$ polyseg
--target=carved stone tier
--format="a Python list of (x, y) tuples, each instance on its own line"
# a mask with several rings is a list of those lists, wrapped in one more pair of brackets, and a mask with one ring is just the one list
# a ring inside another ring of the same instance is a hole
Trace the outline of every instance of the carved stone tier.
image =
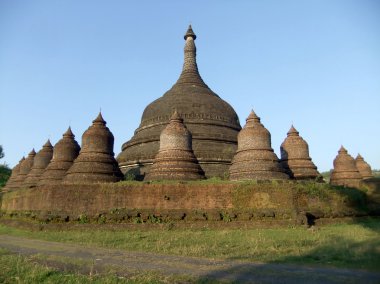
[(307, 142), (303, 138), (299, 136), (299, 132), (292, 125), (288, 133), (287, 132), (287, 137), (281, 145), (280, 149), (281, 151), (281, 164), (284, 169), (289, 176), (294, 179), (301, 180), (309, 179), (310, 180), (314, 180), (321, 176), (309, 155), (309, 148)]
[(199, 74), (196, 59), (196, 47), (194, 41), (196, 37), (190, 26), (185, 36), (184, 61), (182, 73), (173, 87), (162, 96), (147, 106), (143, 113), (140, 125), (136, 130), (134, 136), (122, 146), (122, 150), (117, 159), (123, 172), (128, 174), (129, 171), (133, 171), (142, 177), (144, 173), (147, 173), (159, 149), (160, 134), (168, 124), (171, 114), (176, 110), (183, 119), (186, 126), (192, 134), (193, 140), (192, 144), (194, 153), (207, 177), (222, 176), (226, 173), (237, 147), (237, 135), (241, 127), (237, 115), (232, 107), (212, 91), (204, 82)]
[(67, 131), (63, 134), (63, 138), (57, 142), (54, 147), (53, 157), (42, 176), (38, 184), (38, 185), (53, 184), (61, 184), (64, 177), (69, 168), (72, 166), (73, 162), (77, 157), (79, 155), (80, 147), (74, 138), (76, 138), (72, 132), (70, 126)]
[(19, 162), (12, 170), (12, 171), (11, 175), (6, 184), (2, 189), (3, 192), (18, 188), (17, 182), (17, 178), (20, 172), (21, 163), (26, 159), (23, 156), (22, 158)]
[(116, 182), (121, 180), (123, 176), (115, 159), (113, 150), (114, 142), (114, 137), (106, 125), (106, 124), (100, 112), (98, 116), (94, 121), (92, 125), (85, 131), (82, 137), (82, 147), (78, 156), (74, 161), (73, 165), (68, 170), (63, 182), (68, 184), (108, 182)]
[(48, 140), (43, 146), (41, 150), (35, 156), (33, 165), (24, 182), (24, 186), (27, 187), (35, 187), (39, 181), (43, 173), (50, 162), (52, 158), (53, 154), (53, 147), (50, 142), (50, 140)]
[(20, 171), (16, 179), (15, 184), (15, 188), (19, 188), (23, 187), (25, 179), (31, 170), (32, 166), (33, 166), (34, 160), (36, 153), (34, 149), (32, 149), (32, 151), (28, 154), (27, 158), (23, 161), (22, 162), (20, 166)]
[(362, 177), (362, 179), (366, 179), (371, 178), (373, 177), (372, 170), (370, 166), (359, 153), (355, 160), (355, 163), (358, 170)]
[(183, 123), (183, 120), (176, 111), (172, 116), (169, 123), (160, 135), (160, 149), (154, 160), (152, 167), (146, 177), (146, 180), (198, 180), (204, 178), (204, 173), (199, 164), (192, 150), (192, 135)]
[(357, 188), (360, 186), (360, 182), (362, 178), (356, 166), (354, 158), (348, 154), (347, 150), (342, 146), (338, 152), (338, 154), (334, 160), (333, 165), (334, 163), (334, 168), (332, 172), (330, 180), (330, 184), (335, 185), (345, 186)]
[(253, 180), (288, 179), (289, 177), (281, 166), (279, 162), (278, 158), (271, 147), (271, 137), (269, 131), (262, 125), (258, 116), (252, 111), (246, 121), (246, 124), (238, 135), (238, 149), (232, 161), (232, 164), (230, 168), (229, 175), (230, 180)]

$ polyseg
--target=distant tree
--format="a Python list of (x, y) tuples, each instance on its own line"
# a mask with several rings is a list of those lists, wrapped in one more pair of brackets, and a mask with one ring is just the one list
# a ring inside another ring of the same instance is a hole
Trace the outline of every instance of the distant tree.
[(4, 156), (3, 148), (1, 144), (0, 146), (0, 158), (1, 160)]
[(332, 170), (329, 171), (321, 172), (321, 174), (325, 182), (329, 182), (331, 176), (331, 172)]
[(376, 177), (380, 177), (380, 169), (373, 169), (372, 172), (373, 176)]
[[(4, 163), (5, 164), (0, 164), (0, 190), (5, 185), (10, 176), (12, 171), (11, 170), (8, 166), (8, 165)], [(0, 158), (1, 160), (4, 156), (5, 155), (3, 149), (2, 145), (0, 145)]]

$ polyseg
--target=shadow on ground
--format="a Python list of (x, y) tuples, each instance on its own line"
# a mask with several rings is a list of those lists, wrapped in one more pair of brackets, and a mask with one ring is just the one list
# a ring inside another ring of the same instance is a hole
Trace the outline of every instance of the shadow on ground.
[[(380, 238), (365, 242), (349, 240), (336, 236), (331, 238), (330, 245), (317, 247), (308, 253), (297, 256), (291, 255), (277, 259), (267, 264), (251, 264), (243, 263), (224, 270), (212, 272), (199, 279), (199, 282), (207, 282), (211, 280), (231, 283), (380, 283)], [(375, 228), (372, 222), (367, 222), (368, 227)], [(332, 263), (335, 266), (341, 266), (346, 268), (331, 268)], [(356, 268), (359, 267), (367, 270), (360, 270)], [(350, 267), (357, 267), (351, 270)], [(292, 263), (290, 264), (281, 264), (283, 263)]]

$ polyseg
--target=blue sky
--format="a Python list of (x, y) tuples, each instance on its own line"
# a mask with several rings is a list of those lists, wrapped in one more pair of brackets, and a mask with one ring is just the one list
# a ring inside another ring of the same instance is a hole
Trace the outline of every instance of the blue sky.
[(260, 116), (264, 125), (272, 133), (272, 146), (278, 155), (280, 146), (292, 122), (309, 145), (310, 154), (320, 171), (329, 170), (341, 144), (355, 157), (358, 152), (375, 168), (380, 168), (379, 132), (380, 110), (380, 0), (256, 1), (118, 1), (34, 1), (0, 0), (0, 142), (6, 155), (3, 161), (13, 166), (33, 148), (39, 150), (48, 138), (55, 144), (70, 124), (78, 141), (101, 109), (104, 117), (115, 137), (115, 154), (120, 152), (121, 144), (129, 140), (138, 126), (145, 106), (162, 95), (175, 83), (181, 71), (183, 60), (183, 36), (190, 22), (197, 36), (198, 66), (204, 80), (212, 90), (233, 106), (243, 124), (252, 108)]

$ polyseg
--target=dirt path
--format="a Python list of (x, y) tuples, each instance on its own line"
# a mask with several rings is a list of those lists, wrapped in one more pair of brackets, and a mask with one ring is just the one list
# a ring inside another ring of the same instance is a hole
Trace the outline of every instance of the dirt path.
[(62, 270), (71, 270), (86, 272), (99, 273), (111, 269), (121, 275), (129, 275), (136, 272), (155, 271), (166, 275), (173, 274), (193, 276), (197, 279), (210, 279), (230, 282), (247, 283), (257, 282), (262, 283), (361, 283), (380, 283), (380, 273), (344, 269), (308, 267), (292, 265), (268, 264), (255, 263), (244, 261), (214, 259), (174, 256), (140, 252), (132, 252), (114, 249), (92, 248), (71, 244), (38, 240), (4, 235), (0, 235), (0, 247), (22, 255), (40, 255), (39, 259), (45, 259), (46, 264)]

